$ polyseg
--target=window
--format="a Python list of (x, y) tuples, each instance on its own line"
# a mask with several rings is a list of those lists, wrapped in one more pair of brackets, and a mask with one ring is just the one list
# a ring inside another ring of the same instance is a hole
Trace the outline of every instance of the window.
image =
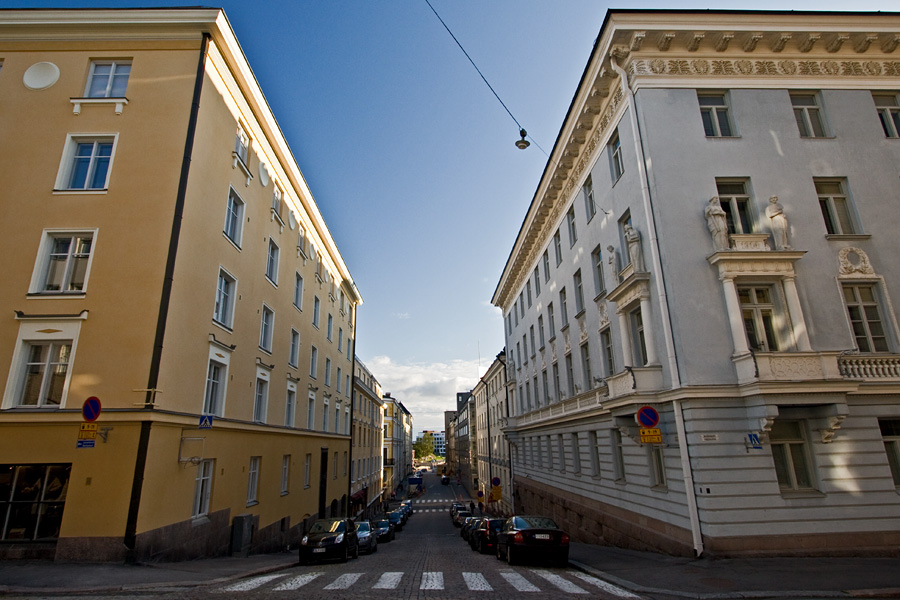
[(795, 117), (801, 137), (810, 138), (826, 137), (825, 129), (818, 101), (818, 97), (816, 93), (811, 93), (791, 92), (790, 97)]
[(340, 354), (343, 350), (343, 329), (339, 327), (338, 336), (338, 351)]
[(50, 407), (60, 407), (67, 381), (72, 345), (72, 340), (61, 340), (49, 342), (26, 342), (26, 358), (24, 366), (24, 374), (17, 403), (18, 406)]
[(545, 345), (545, 341), (543, 321), (543, 316), (539, 314), (538, 319), (539, 345), (540, 348), (543, 349)]
[[(601, 473), (600, 468), (600, 451), (598, 437), (596, 431), (588, 431), (588, 441), (591, 464), (591, 473), (593, 477), (600, 477)], [(577, 443), (577, 433), (575, 440)]]
[(531, 282), (530, 280), (526, 282), (526, 294), (527, 298), (528, 308), (531, 308), (532, 304), (532, 293)]
[(588, 223), (596, 213), (596, 206), (594, 198), (594, 194), (591, 175), (589, 175), (582, 187), (584, 197), (587, 219)]
[(567, 385), (566, 396), (569, 397), (576, 395), (576, 391), (574, 377), (574, 373), (573, 362), (571, 354), (567, 354), (565, 357), (565, 362)]
[(610, 159), (612, 180), (614, 184), (624, 173), (624, 166), (619, 135), (617, 130), (615, 130), (608, 144)]
[(557, 230), (554, 235), (553, 240), (554, 250), (555, 252), (556, 266), (560, 265), (562, 261), (561, 244), (561, 238), (559, 230)]
[(519, 299), (519, 306), (522, 319), (523, 317), (524, 319), (525, 315), (524, 290), (523, 292), (520, 292)]
[(261, 457), (255, 456), (250, 458), (250, 463), (248, 473), (247, 506), (258, 504), (258, 488)]
[(317, 329), (319, 328), (320, 308), (320, 301), (317, 295), (314, 298), (314, 302), (313, 321), (312, 319), (313, 324)]
[(766, 286), (754, 286), (750, 287), (738, 287), (738, 293), (749, 347), (755, 351), (766, 352), (777, 351), (779, 347), (774, 325), (775, 313), (775, 306), (773, 300), (773, 288)]
[(644, 366), (647, 362), (647, 354), (644, 331), (644, 327), (642, 313), (640, 309), (636, 309), (630, 314), (630, 318), (632, 329), (633, 345), (635, 354), (634, 358), (638, 366)]
[(336, 393), (340, 394), (341, 392), (342, 369), (339, 367), (337, 368), (336, 379)]
[(534, 277), (535, 297), (539, 296), (541, 292), (541, 288), (539, 275), (539, 271), (538, 267), (535, 267), (534, 272)]
[(236, 284), (236, 280), (228, 273), (223, 269), (219, 270), (216, 294), (214, 314), (214, 320), (218, 323), (226, 327), (231, 328), (233, 321), (234, 303)]
[(900, 102), (898, 102), (899, 95), (896, 93), (882, 94), (884, 93), (873, 93), (873, 99), (886, 137), (892, 138), (896, 138), (900, 137)]
[(659, 445), (651, 445), (648, 450), (650, 462), (651, 480), (651, 486), (657, 488), (665, 488), (667, 485), (666, 473), (663, 450), (663, 446)]
[(879, 424), (892, 477), (895, 486), (900, 488), (900, 419), (880, 419)]
[(333, 316), (330, 314), (328, 314), (327, 319), (327, 333), (326, 333), (328, 341), (332, 341), (333, 335)]
[(575, 219), (574, 206), (572, 206), (568, 211), (566, 217), (568, 233), (571, 248), (577, 241), (577, 235)]
[(314, 346), (311, 347), (310, 362), (310, 377), (314, 379), (316, 378), (317, 370), (317, 348)]
[(311, 430), (315, 428), (315, 393), (311, 391), (309, 392), (308, 401), (307, 424), (307, 428)]
[(289, 479), (290, 471), (291, 455), (283, 455), (282, 467), (281, 484), (281, 494), (286, 496), (289, 492)]
[(589, 390), (593, 388), (592, 374), (590, 360), (589, 344), (586, 341), (581, 347), (581, 352), (583, 379), (583, 390)]
[(203, 409), (203, 414), (208, 415), (223, 416), (225, 383), (227, 371), (227, 365), (214, 360), (209, 360), (208, 371)]
[(115, 136), (91, 137), (74, 137), (70, 136), (67, 141), (59, 174), (56, 184), (56, 189), (71, 190), (107, 190), (115, 143)]
[(585, 308), (584, 303), (582, 278), (580, 269), (575, 272), (573, 279), (574, 279), (575, 299), (575, 305), (576, 315), (581, 313)]
[(268, 394), (268, 381), (261, 378), (257, 378), (254, 400), (253, 415), (253, 421), (263, 423), (266, 421), (267, 404)]
[(309, 488), (310, 484), (311, 464), (312, 456), (309, 452), (305, 456), (304, 479), (304, 488)]
[(93, 232), (71, 233), (59, 233), (46, 234), (40, 248), (36, 274), (40, 279), (38, 285), (32, 287), (32, 292), (53, 294), (80, 293), (85, 292), (93, 245)]
[(324, 401), (323, 414), (322, 427), (322, 431), (328, 431), (329, 407), (329, 402), (326, 395), (326, 397)]
[(624, 462), (624, 458), (623, 441), (621, 432), (617, 427), (610, 430), (610, 445), (612, 454), (613, 468), (613, 473), (614, 479), (618, 482), (624, 482), (626, 478)]
[(788, 491), (809, 490), (813, 489), (813, 482), (810, 461), (808, 456), (805, 427), (802, 421), (794, 420), (776, 419), (772, 426), (769, 436), (777, 480), (781, 490)]
[(91, 65), (89, 76), (84, 95), (91, 98), (119, 98), (124, 97), (131, 69), (131, 62), (115, 61), (94, 61)]
[[(274, 191), (273, 189), (272, 206), (272, 211), (274, 216), (279, 218), (280, 221), (282, 215), (282, 210), (283, 202), (282, 204), (283, 193), (280, 187), (277, 183), (273, 183)], [(283, 224), (283, 220), (279, 222)]]
[(530, 326), (530, 344), (531, 356), (534, 357), (536, 353), (535, 340), (534, 329), (534, 325)]
[(598, 296), (605, 291), (605, 286), (603, 268), (604, 270), (601, 246), (598, 245), (594, 250), (591, 255), (593, 273), (595, 285), (595, 295)]
[(550, 266), (549, 257), (549, 251), (545, 250), (542, 257), (542, 260), (544, 268), (544, 282), (547, 283), (550, 281), (550, 275), (549, 270)]
[(559, 293), (560, 312), (561, 328), (564, 328), (568, 326), (568, 318), (566, 301), (567, 297), (566, 290), (563, 286)]
[(277, 277), (280, 251), (276, 243), (270, 237), (268, 248), (265, 275), (272, 283), (277, 285)]
[(729, 109), (725, 93), (697, 92), (700, 111), (706, 137), (731, 137), (734, 136), (729, 118)]
[(248, 164), (250, 139), (248, 135), (241, 124), (238, 124), (235, 140), (234, 156), (240, 160), (245, 167)]
[(550, 395), (549, 382), (548, 374), (546, 369), (542, 369), (542, 379), (543, 399), (546, 404), (550, 404), (552, 399)]
[(259, 348), (271, 354), (272, 346), (272, 341), (274, 326), (274, 311), (264, 304), (261, 313), (261, 324)]
[(224, 233), (233, 243), (239, 247), (241, 243), (244, 208), (244, 203), (234, 190), (230, 189), (227, 203), (226, 216), (224, 228)]
[(296, 400), (296, 389), (289, 387), (286, 393), (285, 423), (286, 427), (295, 427)]
[(556, 334), (555, 324), (554, 309), (551, 301), (548, 305), (547, 312), (548, 310), (548, 322), (550, 337), (551, 341), (555, 338)]
[(330, 387), (331, 383), (331, 359), (326, 357), (325, 364), (325, 385)]
[(889, 345), (874, 284), (844, 284), (842, 287), (851, 325), (857, 348), (861, 353), (890, 352)]
[(300, 342), (300, 333), (294, 329), (291, 330), (289, 357), (289, 365), (295, 368), (298, 366)]
[(720, 204), (726, 214), (727, 227), (730, 234), (744, 234), (753, 232), (750, 207), (750, 200), (744, 182), (717, 181), (717, 189), (720, 200)]
[(338, 474), (338, 459), (339, 455), (337, 451), (335, 451), (334, 454), (332, 463), (333, 479), (337, 480)]
[(611, 334), (609, 327), (600, 332), (600, 338), (606, 370), (606, 377), (612, 376), (615, 372), (613, 348)]
[(814, 180), (821, 210), (826, 227), (827, 234), (842, 234), (847, 235), (857, 233), (857, 229), (854, 225), (850, 203), (844, 188), (843, 180), (831, 180), (817, 179)]
[(523, 364), (527, 364), (528, 360), (528, 348), (526, 336), (527, 335), (523, 334), (522, 339), (522, 346), (524, 349), (525, 354), (524, 355), (524, 360)]
[(213, 472), (214, 460), (209, 459), (200, 461), (195, 482), (195, 492), (193, 506), (192, 517), (197, 518), (207, 516), (209, 509)]

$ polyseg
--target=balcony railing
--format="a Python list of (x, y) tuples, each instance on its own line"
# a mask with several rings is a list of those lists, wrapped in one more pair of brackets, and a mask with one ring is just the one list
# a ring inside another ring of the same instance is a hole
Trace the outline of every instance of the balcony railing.
[(602, 407), (602, 402), (608, 400), (607, 386), (603, 385), (587, 392), (537, 409), (516, 417), (509, 417), (506, 427), (517, 427), (534, 424), (562, 417), (566, 417)]
[(838, 361), (840, 372), (844, 378), (855, 379), (900, 380), (900, 355), (841, 355)]

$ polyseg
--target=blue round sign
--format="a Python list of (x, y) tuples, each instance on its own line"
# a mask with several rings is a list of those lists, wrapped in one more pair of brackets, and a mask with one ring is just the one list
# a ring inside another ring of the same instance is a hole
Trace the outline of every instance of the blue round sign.
[(101, 404), (99, 398), (92, 396), (85, 401), (82, 408), (82, 412), (84, 420), (89, 422), (93, 422), (99, 417), (101, 410)]
[(646, 428), (653, 428), (659, 423), (659, 414), (652, 406), (643, 406), (635, 413), (635, 419), (638, 424)]

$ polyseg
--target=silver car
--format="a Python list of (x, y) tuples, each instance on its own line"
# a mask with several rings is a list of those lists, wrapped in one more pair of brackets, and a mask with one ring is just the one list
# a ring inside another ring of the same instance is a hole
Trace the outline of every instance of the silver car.
[(359, 551), (370, 554), (377, 551), (377, 533), (369, 521), (362, 521), (357, 524), (357, 531), (359, 546)]

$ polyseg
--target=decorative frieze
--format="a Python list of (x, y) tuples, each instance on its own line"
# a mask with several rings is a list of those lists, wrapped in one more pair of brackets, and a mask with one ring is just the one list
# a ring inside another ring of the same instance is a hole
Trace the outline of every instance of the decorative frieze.
[(629, 67), (633, 76), (675, 75), (702, 76), (706, 75), (713, 76), (818, 77), (900, 77), (900, 61), (869, 60), (865, 61), (843, 60), (792, 60), (744, 59), (733, 60), (723, 59), (671, 58), (634, 59)]

